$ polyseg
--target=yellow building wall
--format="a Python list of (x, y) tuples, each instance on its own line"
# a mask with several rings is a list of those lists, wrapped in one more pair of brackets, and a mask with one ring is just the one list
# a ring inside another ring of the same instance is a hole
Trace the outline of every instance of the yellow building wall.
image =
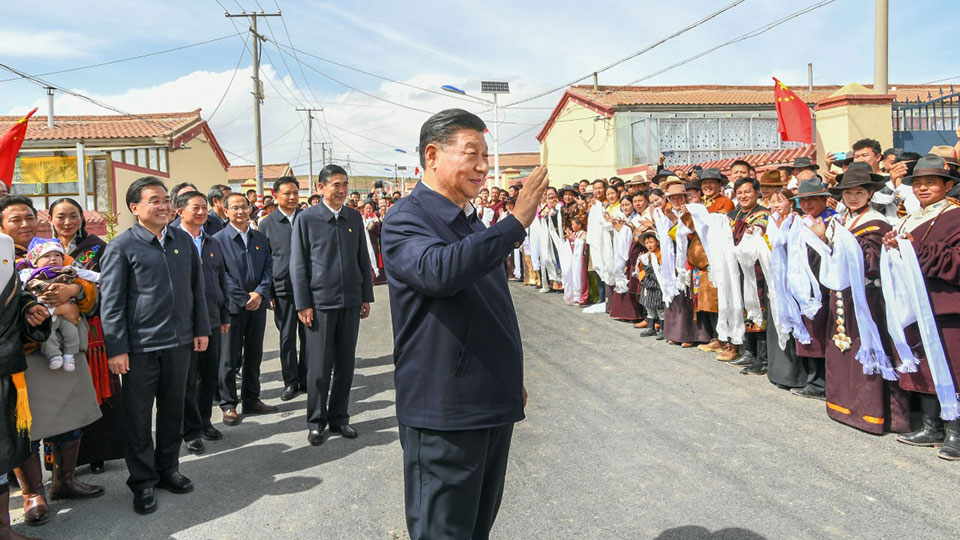
[(540, 145), (541, 163), (547, 166), (551, 185), (558, 186), (575, 183), (584, 178), (591, 180), (598, 178), (607, 178), (616, 175), (616, 159), (615, 126), (613, 118), (597, 119), (598, 113), (570, 100), (567, 103), (549, 132)]
[(227, 184), (227, 173), (203, 133), (202, 133), (185, 144), (189, 148), (172, 150), (168, 154), (168, 169), (171, 176), (167, 182), (168, 188), (180, 182), (191, 182), (203, 193), (207, 193), (214, 184)]
[(892, 123), (891, 119), (892, 109), (890, 104), (859, 104), (857, 105), (845, 105), (816, 111), (816, 142), (818, 149), (824, 149), (817, 153), (818, 161), (821, 166), (825, 166), (825, 157), (827, 153), (841, 151), (850, 151), (854, 142), (864, 138), (872, 138), (878, 141), (883, 149), (893, 147)]
[(118, 224), (116, 230), (117, 234), (131, 227), (134, 223), (135, 219), (127, 206), (125, 202), (126, 193), (130, 185), (137, 179), (146, 175), (142, 172), (134, 171), (118, 168), (114, 168), (115, 188), (118, 219)]

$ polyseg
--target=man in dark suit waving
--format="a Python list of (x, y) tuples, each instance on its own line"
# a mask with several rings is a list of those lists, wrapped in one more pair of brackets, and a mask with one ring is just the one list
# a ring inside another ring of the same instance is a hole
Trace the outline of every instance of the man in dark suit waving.
[[(230, 331), (226, 336), (221, 358), (219, 387), (224, 425), (232, 426), (241, 423), (236, 406), (242, 401), (241, 411), (244, 415), (273, 413), (278, 409), (260, 401), (260, 375), (267, 304), (272, 283), (272, 260), (269, 243), (265, 235), (250, 226), (250, 213), (252, 208), (246, 197), (239, 193), (231, 193), (223, 198), (229, 222), (215, 237), (222, 247), (225, 261), (227, 290), (225, 291), (230, 317)], [(236, 372), (242, 367), (242, 386), (239, 400), (236, 385)]]
[(366, 246), (365, 231), (360, 213), (344, 204), (348, 191), (348, 179), (345, 169), (332, 163), (323, 168), (317, 177), (323, 198), (320, 203), (303, 211), (295, 221), (290, 244), (290, 275), (295, 305), (300, 321), (306, 326), (308, 443), (315, 446), (322, 444), (324, 428), (329, 425), (331, 430), (347, 438), (356, 438), (358, 433), (349, 423), (348, 405), (355, 365), (355, 355), (360, 319), (369, 316), (373, 293), (371, 264)]
[(522, 348), (518, 322), (503, 269), (504, 260), (523, 240), (548, 183), (544, 167), (533, 170), (518, 197), (514, 211), (487, 229), (481, 223), (471, 202), (478, 194), (489, 168), (484, 122), (473, 113), (452, 108), (433, 115), (421, 128), (419, 150), (424, 177), (409, 196), (400, 200), (385, 217), (382, 235), (384, 265), (388, 280), (393, 321), (396, 405), (404, 463), (406, 518), (411, 538), (487, 538), (499, 508), (514, 423), (523, 419), (526, 394), (523, 384)]

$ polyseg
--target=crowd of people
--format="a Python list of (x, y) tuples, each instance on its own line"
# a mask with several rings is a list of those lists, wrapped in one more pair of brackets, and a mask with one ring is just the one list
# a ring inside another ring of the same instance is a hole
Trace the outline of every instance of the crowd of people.
[[(634, 325), (640, 337), (715, 355), (715, 359), (738, 367), (741, 374), (764, 376), (774, 385), (802, 397), (824, 400), (828, 417), (869, 433), (896, 432), (901, 443), (938, 448), (940, 459), (960, 460), (960, 412), (956, 389), (960, 381), (960, 348), (958, 338), (960, 295), (960, 175), (954, 146), (934, 147), (926, 157), (896, 149), (883, 150), (876, 140), (862, 139), (843, 155), (829, 154), (823, 171), (807, 157), (759, 172), (747, 161), (734, 160), (727, 175), (715, 168), (686, 167), (673, 171), (660, 165), (650, 178), (581, 180), (578, 184), (548, 188), (525, 241), (504, 262), (508, 279), (536, 287), (543, 293), (561, 292), (566, 303)], [(482, 190), (475, 204), (486, 225), (510, 214), (518, 185), (505, 190)], [(919, 411), (923, 425), (911, 426), (911, 411)]]
[[(0, 401), (5, 409), (0, 429), (0, 454), (5, 473), (0, 476), (0, 538), (23, 538), (10, 529), (8, 484), (12, 481), (21, 487), (25, 523), (38, 526), (51, 518), (48, 500), (98, 497), (106, 490), (76, 478), (78, 466), (89, 464), (91, 473), (102, 473), (110, 460), (125, 459), (135, 512), (145, 514), (157, 509), (154, 487), (181, 494), (193, 491), (193, 483), (178, 471), (181, 445), (195, 455), (206, 451), (204, 443), (225, 438), (213, 424), (213, 404), (221, 409), (223, 426), (239, 426), (245, 416), (277, 413), (279, 409), (260, 400), (260, 369), (267, 312), (272, 310), (279, 333), (284, 402), (306, 392), (308, 443), (322, 445), (326, 428), (346, 438), (358, 437), (347, 414), (359, 320), (369, 315), (374, 283), (381, 283), (379, 221), (392, 201), (381, 185), (362, 203), (349, 195), (347, 172), (330, 164), (318, 175), (318, 202), (302, 206), (296, 177), (279, 178), (266, 205), (254, 205), (255, 198), (217, 184), (204, 195), (192, 183), (180, 183), (169, 190), (159, 178), (143, 177), (130, 184), (125, 201), (137, 223), (108, 242), (87, 231), (81, 206), (71, 198), (58, 199), (48, 207), (53, 238), (38, 237), (38, 215), (30, 198), (8, 194), (0, 196), (0, 276), (5, 292), (0, 324)], [(43, 480), (44, 462), (53, 472), (49, 493)]]

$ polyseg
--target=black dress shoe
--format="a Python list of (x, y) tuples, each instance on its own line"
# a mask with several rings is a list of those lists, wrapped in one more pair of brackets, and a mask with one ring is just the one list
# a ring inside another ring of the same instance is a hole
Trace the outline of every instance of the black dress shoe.
[(801, 388), (795, 388), (791, 390), (791, 393), (798, 396), (805, 397), (813, 399), (825, 400), (825, 394), (816, 390), (812, 390), (806, 387)]
[(191, 440), (186, 443), (186, 450), (192, 454), (198, 455), (205, 452), (205, 447), (202, 438), (196, 438), (198, 439)]
[(177, 471), (172, 471), (161, 475), (156, 487), (174, 493), (181, 494), (193, 491), (194, 487), (190, 480)]
[(153, 513), (157, 508), (157, 504), (153, 488), (144, 488), (135, 492), (133, 504), (135, 512), (142, 515)]
[(330, 428), (331, 432), (338, 433), (345, 438), (353, 439), (358, 437), (358, 433), (353, 427), (348, 424), (345, 424), (340, 426), (331, 426)]
[(105, 461), (96, 461), (91, 463), (90, 464), (90, 472), (94, 474), (102, 474), (105, 470)]
[(313, 446), (320, 446), (323, 442), (323, 434), (322, 430), (316, 430), (312, 429), (308, 431), (307, 441)]
[(729, 362), (730, 365), (737, 366), (750, 366), (755, 362), (755, 358), (751, 355), (742, 355), (739, 359)]
[(212, 426), (207, 426), (202, 429), (202, 438), (209, 441), (215, 441), (220, 440), (224, 437), (221, 432)]
[(285, 387), (280, 397), (281, 401), (288, 401), (292, 399), (298, 395), (299, 391), (298, 385), (290, 385)]

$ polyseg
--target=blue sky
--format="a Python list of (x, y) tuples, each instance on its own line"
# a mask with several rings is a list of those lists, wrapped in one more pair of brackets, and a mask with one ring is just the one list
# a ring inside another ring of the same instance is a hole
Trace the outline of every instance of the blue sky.
[[(484, 78), (510, 81), (512, 93), (500, 101), (506, 104), (563, 84), (625, 56), (729, 4), (733, 0), (548, 2), (380, 1), (327, 2), (304, 0), (259, 0), (264, 10), (282, 9), (290, 40), (297, 49), (432, 91), (447, 83), (475, 93)], [(315, 160), (319, 161), (319, 142), (332, 142), (335, 159), (341, 163), (349, 157), (357, 174), (387, 174), (384, 167), (394, 163), (414, 167), (418, 128), (428, 114), (373, 99), (368, 94), (426, 112), (461, 105), (492, 121), (486, 106), (391, 83), (300, 54), (304, 72), (286, 48), (291, 44), (279, 19), (259, 26), (268, 39), (262, 59), (266, 98), (263, 113), (265, 162), (291, 162), (299, 172), (306, 172), (306, 123), (295, 107), (324, 106), (325, 112), (314, 128)], [(143, 1), (114, 0), (51, 2), (8, 1), (0, 5), (0, 61), (34, 75), (102, 62), (221, 37), (236, 31), (215, 0)], [(237, 36), (202, 46), (109, 66), (46, 76), (50, 81), (134, 113), (202, 109), (232, 163), (241, 164), (253, 158), (249, 57)], [(759, 36), (720, 50), (651, 79), (642, 84), (770, 84), (774, 74), (790, 86), (806, 84), (806, 62), (813, 62), (816, 84), (871, 83), (873, 79), (873, 1), (839, 0)], [(960, 12), (960, 2), (893, 0), (890, 9), (890, 83), (921, 83), (949, 77), (960, 87), (960, 63), (955, 60), (954, 32)], [(600, 75), (600, 84), (625, 84), (815, 2), (747, 0), (702, 26)], [(536, 133), (562, 92), (502, 112), (501, 151), (537, 150)], [(0, 82), (0, 112), (19, 115), (37, 105), (45, 112), (45, 91), (25, 81)], [(62, 94), (55, 105), (58, 114), (106, 114), (110, 112)], [(220, 0), (231, 11), (260, 9), (255, 0)], [(249, 24), (233, 19), (242, 32)]]

